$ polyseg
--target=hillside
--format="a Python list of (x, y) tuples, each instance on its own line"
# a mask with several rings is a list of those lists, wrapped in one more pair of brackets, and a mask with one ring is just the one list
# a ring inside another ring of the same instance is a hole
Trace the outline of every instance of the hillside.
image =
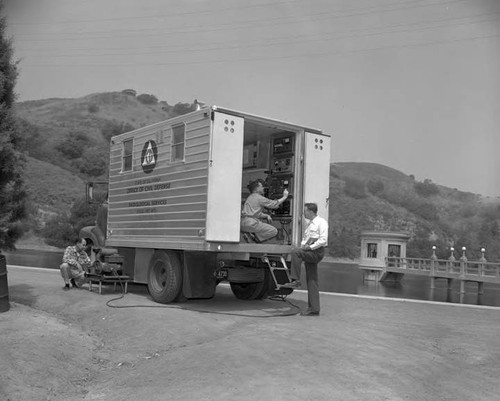
[(31, 202), (35, 203), (43, 210), (50, 212), (54, 212), (67, 209), (74, 201), (85, 194), (85, 182), (80, 178), (69, 172), (51, 164), (27, 156), (27, 161), (23, 173), (23, 178), (28, 196)]
[(167, 119), (193, 110), (196, 105), (188, 103), (178, 103), (172, 107), (165, 101), (160, 101), (152, 95), (144, 94), (136, 96), (134, 91), (128, 90), (122, 92), (98, 93), (75, 99), (51, 99), (21, 102), (15, 105), (15, 112), (20, 122), (21, 129), (26, 137), (26, 153), (32, 157), (58, 166), (84, 179), (106, 176), (107, 165), (104, 161), (109, 149), (109, 141), (112, 136)]
[(331, 165), (330, 186), (330, 196), (331, 252), (336, 256), (359, 257), (359, 233), (364, 230), (404, 231), (410, 233), (411, 237), (408, 249), (408, 256), (421, 257), (430, 257), (432, 245), (438, 246), (438, 257), (449, 257), (449, 248), (453, 246), (457, 249), (466, 246), (471, 257), (479, 257), (480, 247), (487, 247), (489, 258), (500, 259), (500, 248), (497, 244), (499, 239), (500, 201), (483, 198), (479, 195), (435, 184), (429, 178), (420, 183), (412, 177), (389, 167), (372, 163), (335, 163)]
[[(432, 244), (438, 246), (438, 255), (447, 258), (450, 246), (466, 246), (472, 257), (477, 256), (481, 247), (486, 247), (489, 259), (500, 259), (500, 201), (433, 183), (430, 178), (418, 183), (414, 177), (387, 166), (373, 163), (346, 163), (331, 164), (330, 187), (330, 252), (333, 256), (359, 258), (360, 232), (364, 230), (408, 231), (412, 237), (407, 251), (409, 256), (430, 256)], [(77, 99), (49, 99), (16, 103), (16, 111), (25, 139), (25, 151), (28, 156), (25, 174), (31, 214), (41, 227), (54, 212), (68, 214), (74, 202), (82, 202), (85, 181), (107, 179), (107, 156), (111, 136), (189, 112), (195, 108), (196, 103), (178, 103), (173, 106), (148, 94), (137, 95), (132, 89), (121, 92), (91, 94)]]

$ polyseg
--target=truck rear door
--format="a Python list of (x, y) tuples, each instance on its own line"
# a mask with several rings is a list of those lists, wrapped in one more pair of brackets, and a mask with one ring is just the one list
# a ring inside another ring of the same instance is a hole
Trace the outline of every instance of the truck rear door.
[(330, 137), (323, 135), (314, 133), (306, 132), (305, 137), (304, 166), (304, 178), (303, 195), (304, 203), (316, 203), (318, 206), (318, 214), (322, 217), (328, 220), (329, 177), (330, 165)]
[(208, 178), (206, 233), (206, 241), (239, 242), (240, 236), (241, 196), (244, 125), (244, 118), (215, 111), (213, 118), (210, 147)]

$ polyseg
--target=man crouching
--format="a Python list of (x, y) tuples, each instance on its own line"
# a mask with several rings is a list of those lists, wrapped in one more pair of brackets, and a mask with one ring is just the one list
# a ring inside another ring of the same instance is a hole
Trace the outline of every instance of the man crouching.
[(86, 273), (90, 267), (91, 263), (90, 259), (85, 251), (86, 245), (86, 239), (77, 239), (74, 246), (68, 246), (66, 249), (62, 260), (63, 262), (60, 266), (60, 271), (65, 283), (64, 290), (70, 290), (70, 285), (74, 288), (80, 288), (86, 281)]

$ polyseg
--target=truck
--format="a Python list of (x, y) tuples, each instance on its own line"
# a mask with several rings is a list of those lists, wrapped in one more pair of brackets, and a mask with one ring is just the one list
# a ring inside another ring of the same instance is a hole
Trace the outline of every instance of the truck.
[[(132, 282), (146, 284), (153, 300), (161, 303), (213, 297), (219, 282), (227, 281), (234, 295), (239, 299), (253, 300), (275, 295), (287, 295), (294, 290), (282, 286), (289, 282), (289, 268), (293, 246), (299, 246), (306, 222), (302, 216), (305, 202), (316, 202), (319, 215), (328, 219), (330, 150), (331, 136), (317, 129), (216, 106), (206, 106), (195, 111), (112, 137), (110, 144), (109, 179), (106, 183), (87, 183), (88, 200), (103, 202), (96, 226), (84, 227), (79, 234), (94, 250), (104, 257)], [(255, 179), (265, 183), (265, 197), (279, 199), (286, 188), (290, 196), (278, 209), (269, 211), (278, 233), (272, 240), (261, 243), (253, 241), (240, 230), (241, 210), (248, 193), (247, 184)], [(99, 184), (106, 185), (106, 194), (97, 197)]]

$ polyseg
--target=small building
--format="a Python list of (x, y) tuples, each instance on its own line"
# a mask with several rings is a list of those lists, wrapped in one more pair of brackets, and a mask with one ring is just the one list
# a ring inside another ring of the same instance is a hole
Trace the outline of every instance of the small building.
[(363, 274), (364, 280), (378, 281), (389, 280), (398, 280), (401, 278), (395, 273), (385, 273), (386, 257), (402, 258), (406, 258), (406, 245), (410, 237), (409, 233), (403, 232), (369, 231), (365, 231), (361, 233), (361, 253), (360, 257), (359, 268), (363, 270)]

